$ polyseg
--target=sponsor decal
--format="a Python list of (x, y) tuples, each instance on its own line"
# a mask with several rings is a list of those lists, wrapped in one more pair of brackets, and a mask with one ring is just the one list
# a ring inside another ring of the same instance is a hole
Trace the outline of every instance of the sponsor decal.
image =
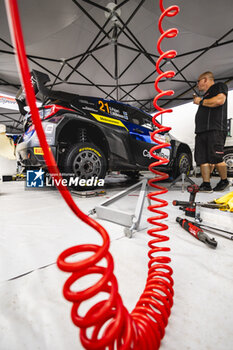
[(122, 117), (128, 120), (128, 113), (125, 111), (123, 111), (123, 116)]
[(94, 108), (86, 106), (81, 108), (84, 110), (86, 110), (94, 112), (98, 112), (98, 110), (97, 110), (93, 107)]
[(34, 154), (39, 155), (44, 155), (43, 151), (41, 147), (34, 147)]
[[(167, 159), (170, 160), (170, 153), (169, 149), (165, 148), (162, 148), (160, 152), (158, 152), (158, 154), (159, 156)], [(143, 157), (149, 158), (149, 159), (153, 158), (150, 153), (149, 150), (145, 149), (143, 151)], [(155, 154), (156, 156), (156, 151)]]
[(8, 95), (4, 94), (0, 94), (0, 107), (2, 107), (8, 109), (14, 110), (18, 110), (18, 105), (15, 99), (15, 98), (12, 97)]
[(128, 120), (128, 115), (126, 111), (123, 111), (123, 115), (120, 110), (113, 107), (109, 106), (110, 114), (114, 116)]
[(101, 115), (91, 113), (91, 114), (94, 118), (100, 122), (105, 123), (106, 123), (122, 127), (126, 129), (128, 131), (129, 131), (123, 123), (119, 120), (108, 117)]
[(150, 158), (151, 160), (152, 157), (150, 153), (149, 154), (149, 150), (145, 149), (143, 151), (143, 157)]
[[(35, 155), (44, 155), (44, 153), (42, 147), (34, 147), (34, 149), (33, 150)], [(51, 148), (48, 149), (51, 151)]]
[(80, 152), (88, 150), (92, 151), (98, 155), (100, 158), (101, 156), (101, 154), (96, 150), (92, 148), (88, 147), (83, 147), (85, 148), (80, 148), (79, 151)]
[(35, 132), (35, 130), (34, 129), (30, 127), (25, 133), (23, 136), (23, 140), (26, 141), (30, 139), (33, 135)]
[(86, 100), (79, 99), (79, 103), (88, 104), (89, 105), (93, 105), (94, 107), (95, 104), (93, 102)]
[(51, 134), (53, 132), (53, 128), (54, 126), (50, 124), (48, 124), (47, 126), (46, 124), (45, 131), (46, 134)]

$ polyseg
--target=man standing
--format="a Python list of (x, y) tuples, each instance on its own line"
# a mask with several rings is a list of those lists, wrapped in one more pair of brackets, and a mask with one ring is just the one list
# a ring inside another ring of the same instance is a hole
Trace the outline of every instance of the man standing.
[[(227, 85), (221, 82), (217, 83), (214, 82), (214, 77), (212, 72), (205, 72), (200, 75), (197, 82), (197, 86), (200, 92), (204, 93), (203, 97), (193, 96), (193, 103), (199, 105), (195, 119), (195, 131), (196, 135), (195, 142), (195, 161), (200, 167), (201, 173), (203, 180), (199, 190), (203, 192), (223, 191), (228, 188), (230, 184), (227, 178), (227, 168), (225, 163), (223, 160), (224, 148), (227, 132), (227, 98), (228, 90)], [(212, 189), (210, 182), (210, 176), (211, 170), (214, 166), (215, 165), (221, 178), (220, 182)]]

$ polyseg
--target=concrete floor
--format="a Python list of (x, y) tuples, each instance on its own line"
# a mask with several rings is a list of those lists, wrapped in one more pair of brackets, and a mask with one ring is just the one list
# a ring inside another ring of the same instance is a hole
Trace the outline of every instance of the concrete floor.
[[(70, 304), (62, 296), (63, 284), (69, 275), (57, 269), (56, 259), (63, 250), (74, 245), (85, 243), (101, 243), (100, 239), (95, 232), (74, 216), (57, 191), (26, 190), (24, 181), (0, 183), (0, 300), (1, 305), (0, 322), (0, 350), (29, 350), (33, 349), (48, 350), (81, 349), (77, 328), (72, 323), (70, 317)], [(233, 294), (233, 253), (233, 242), (222, 237), (214, 236), (218, 243), (217, 249), (211, 249), (182, 229), (176, 222), (176, 216), (184, 217), (184, 213), (172, 205), (173, 199), (188, 201), (189, 193), (181, 191), (181, 182), (170, 188), (168, 193), (160, 197), (167, 199), (169, 206), (163, 209), (170, 215), (163, 221), (169, 225), (168, 233), (170, 240), (165, 244), (172, 249), (168, 254), (172, 260), (175, 296), (171, 315), (161, 347), (162, 350), (213, 350), (231, 350), (233, 346), (233, 310), (232, 306)], [(145, 202), (139, 231), (134, 233), (131, 239), (125, 237), (123, 227), (117, 224), (96, 218), (108, 231), (111, 242), (110, 250), (115, 260), (115, 274), (118, 280), (120, 293), (128, 310), (132, 310), (143, 291), (147, 274), (147, 241), (147, 218), (151, 216)], [(207, 223), (233, 231), (233, 213), (224, 212), (214, 209), (201, 209), (201, 215)], [(124, 183), (108, 187), (104, 196), (85, 198), (73, 197), (77, 205), (86, 213), (94, 207), (125, 188)], [(136, 192), (125, 197), (115, 204), (116, 208), (133, 213), (138, 193)], [(196, 200), (206, 202), (220, 197), (233, 189), (232, 187), (225, 192), (208, 194), (198, 192)], [(195, 183), (200, 184), (201, 178), (193, 178)], [(212, 178), (212, 184), (218, 183), (218, 178)]]

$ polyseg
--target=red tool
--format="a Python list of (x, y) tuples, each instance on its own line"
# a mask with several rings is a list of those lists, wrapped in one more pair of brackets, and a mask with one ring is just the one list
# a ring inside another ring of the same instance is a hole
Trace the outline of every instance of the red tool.
[(192, 217), (195, 217), (196, 211), (196, 207), (195, 200), (196, 194), (199, 190), (199, 186), (195, 184), (194, 184), (187, 187), (187, 191), (191, 194), (190, 195), (189, 201), (180, 201), (174, 200), (173, 203), (174, 206), (180, 205), (181, 206), (180, 210), (181, 209), (185, 211), (185, 215)]
[[(179, 210), (180, 209), (184, 211), (186, 216), (198, 218), (197, 210), (198, 212), (197, 207), (204, 207), (214, 209), (223, 209), (225, 205), (220, 204), (212, 203), (214, 202), (207, 203), (195, 202), (196, 193), (199, 191), (199, 186), (195, 184), (194, 184), (187, 187), (187, 190), (190, 194), (189, 201), (181, 201), (175, 200), (171, 203), (175, 206), (180, 206)], [(201, 222), (200, 218), (199, 219)]]
[(196, 195), (196, 194), (199, 190), (199, 186), (195, 184), (191, 185), (190, 184), (187, 188), (187, 190), (190, 194), (189, 202), (192, 203), (194, 203)]
[(222, 237), (233, 241), (233, 232), (229, 231), (223, 229), (210, 226), (202, 223), (198, 223), (190, 221), (193, 224), (201, 228), (209, 233), (217, 235)]
[(196, 238), (206, 244), (207, 244), (208, 247), (215, 249), (217, 246), (217, 242), (214, 238), (210, 238), (206, 233), (204, 233), (201, 227), (186, 219), (183, 219), (179, 217), (177, 217), (176, 220), (183, 228)]

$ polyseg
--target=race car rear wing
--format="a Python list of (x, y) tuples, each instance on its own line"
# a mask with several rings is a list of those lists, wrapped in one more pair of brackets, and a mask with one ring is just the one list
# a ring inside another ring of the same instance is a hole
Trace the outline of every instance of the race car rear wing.
[[(43, 88), (44, 84), (50, 80), (47, 74), (46, 74), (33, 70), (31, 74), (31, 79), (32, 83), (35, 93), (36, 96), (39, 91), (40, 91), (41, 87)], [(23, 108), (27, 106), (25, 90), (23, 86), (21, 86), (21, 87), (18, 91), (15, 99), (18, 105), (20, 113), (23, 115), (24, 115), (28, 112)]]
[[(31, 79), (34, 90), (36, 96), (39, 92), (43, 97), (43, 101), (45, 101), (49, 99), (53, 100), (57, 100), (66, 102), (70, 102), (69, 103), (79, 96), (78, 95), (70, 93), (59, 91), (55, 91), (45, 86), (46, 83), (50, 81), (50, 79), (48, 75), (44, 73), (40, 72), (36, 70), (32, 70), (31, 75)], [(23, 108), (27, 106), (25, 91), (26, 90), (22, 87), (21, 87), (18, 92), (15, 98), (19, 108), (20, 113), (24, 115), (28, 112)]]

